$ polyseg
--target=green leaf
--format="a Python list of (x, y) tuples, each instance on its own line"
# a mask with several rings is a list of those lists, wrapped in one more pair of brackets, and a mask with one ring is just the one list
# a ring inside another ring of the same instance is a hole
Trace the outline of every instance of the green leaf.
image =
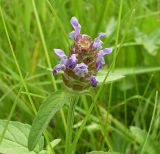
[[(135, 138), (136, 142), (140, 144), (140, 146), (144, 146), (143, 145), (145, 141), (147, 136), (147, 132), (145, 130), (141, 130), (141, 129), (137, 127), (131, 126), (130, 128), (131, 132), (134, 137), (134, 140)], [(150, 154), (156, 154), (160, 153), (160, 148), (157, 142), (150, 137), (152, 136), (149, 136), (146, 144), (145, 147), (144, 151), (149, 153)]]
[(160, 32), (159, 28), (157, 29), (156, 29), (148, 35), (142, 32), (138, 29), (135, 29), (136, 35), (135, 39), (136, 43), (137, 43), (144, 46), (144, 47), (148, 52), (150, 54), (154, 56), (158, 53), (158, 49), (160, 48)]
[[(51, 145), (53, 148), (58, 145), (61, 141), (61, 139), (56, 139), (52, 141), (51, 144)], [(47, 150), (49, 151), (50, 150), (50, 146), (48, 144), (47, 146)]]
[[(109, 74), (105, 82), (106, 83), (113, 82), (121, 79), (125, 77), (125, 76), (122, 75), (118, 73), (109, 73)], [(96, 78), (100, 84), (101, 83), (102, 83), (105, 78), (106, 74), (107, 74), (106, 70), (103, 70), (99, 71), (99, 72)]]
[[(114, 82), (118, 80), (122, 79), (126, 76), (136, 74), (141, 74), (153, 72), (157, 72), (160, 71), (160, 67), (152, 67), (142, 68), (138, 67), (140, 68), (123, 68), (115, 69), (114, 72), (110, 72), (105, 82), (105, 83)], [(100, 70), (97, 76), (97, 79), (99, 83), (102, 83), (105, 78), (105, 77), (107, 73), (107, 71), (103, 69), (104, 70)]]
[(110, 152), (98, 151), (91, 151), (93, 152), (88, 152), (85, 154), (119, 154), (121, 153), (114, 152)]
[(137, 67), (133, 68), (120, 68), (115, 70), (114, 73), (114, 74), (118, 74), (124, 76), (132, 75), (137, 74), (142, 74), (147, 73), (156, 72), (160, 71), (160, 67)]
[(57, 111), (58, 111), (62, 108), (64, 104), (68, 103), (70, 101), (69, 99), (70, 97), (63, 92), (55, 92), (54, 94), (48, 97), (40, 107), (36, 117), (35, 118), (33, 122), (29, 136), (28, 142), (28, 146), (29, 150), (33, 150), (38, 142), (43, 132), (44, 132), (48, 125), (51, 119)]
[[(34, 150), (32, 152), (28, 150), (27, 145), (29, 133), (31, 126), (27, 124), (23, 124), (19, 122), (16, 122), (10, 121), (7, 128), (6, 132), (2, 141), (0, 145), (0, 153), (7, 154), (35, 154), (39, 153), (39, 151), (43, 149), (43, 145), (44, 141), (43, 142), (43, 137), (40, 138), (38, 144)], [(6, 123), (8, 121), (2, 120), (0, 120), (0, 132), (3, 132), (4, 127), (5, 129)], [(0, 138), (2, 135), (3, 134), (0, 134)]]

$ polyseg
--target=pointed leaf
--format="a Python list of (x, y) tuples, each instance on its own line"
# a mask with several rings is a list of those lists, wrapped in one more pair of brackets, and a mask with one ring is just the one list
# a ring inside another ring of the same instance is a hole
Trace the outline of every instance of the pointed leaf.
[[(27, 124), (22, 124), (24, 123), (10, 121), (8, 125), (7, 129), (5, 133), (2, 141), (0, 145), (0, 153), (7, 154), (35, 154), (39, 153), (39, 151), (43, 149), (43, 139), (42, 137), (40, 138), (38, 143), (36, 147), (32, 152), (28, 150), (27, 144), (28, 140), (29, 133), (31, 126)], [(4, 128), (5, 128), (6, 124), (7, 121), (3, 120), (0, 120), (0, 132), (3, 132)], [(3, 134), (0, 134), (0, 138), (2, 135)]]
[[(114, 70), (114, 72), (110, 72), (105, 82), (105, 83), (114, 82), (118, 80), (122, 79), (126, 76), (136, 74), (141, 74), (154, 72), (158, 72), (160, 71), (160, 67), (149, 67), (147, 68), (119, 68)], [(104, 68), (102, 71), (101, 69), (98, 73), (97, 77), (96, 77), (99, 83), (102, 83), (105, 78), (105, 77), (107, 73), (107, 72)]]
[[(61, 139), (56, 139), (51, 142), (51, 146), (54, 148), (56, 146), (61, 142)], [(49, 151), (50, 150), (50, 146), (48, 144), (46, 149)]]
[(29, 136), (28, 142), (28, 146), (29, 150), (33, 150), (38, 142), (43, 133), (47, 127), (51, 119), (57, 111), (59, 111), (63, 106), (65, 104), (69, 102), (69, 96), (65, 94), (67, 93), (61, 92), (55, 92), (54, 95), (49, 96), (40, 107), (36, 117), (35, 118), (33, 122)]

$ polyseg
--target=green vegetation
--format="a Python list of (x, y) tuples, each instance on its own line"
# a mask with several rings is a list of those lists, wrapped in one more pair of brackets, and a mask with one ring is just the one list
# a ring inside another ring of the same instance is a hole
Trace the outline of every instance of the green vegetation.
[[(73, 153), (82, 154), (160, 154), (160, 45), (160, 0), (51, 0), (0, 0), (0, 153), (7, 154), (69, 154)], [(98, 87), (89, 89), (86, 93), (81, 93), (75, 96), (70, 97), (71, 91), (67, 92), (60, 74), (54, 78), (52, 74), (52, 68), (57, 64), (59, 59), (53, 52), (53, 48), (60, 48), (69, 53), (69, 49), (73, 42), (68, 36), (68, 33), (72, 31), (70, 20), (72, 16), (76, 16), (82, 27), (82, 33), (87, 34), (95, 38), (99, 32), (106, 32), (107, 36), (103, 38), (104, 43), (103, 47), (113, 47), (113, 53), (105, 57), (106, 64), (97, 76), (99, 82)], [(67, 112), (74, 110), (69, 107), (69, 103), (74, 103), (72, 107), (75, 107), (73, 127), (72, 126), (73, 119), (69, 119), (73, 114), (67, 117)]]

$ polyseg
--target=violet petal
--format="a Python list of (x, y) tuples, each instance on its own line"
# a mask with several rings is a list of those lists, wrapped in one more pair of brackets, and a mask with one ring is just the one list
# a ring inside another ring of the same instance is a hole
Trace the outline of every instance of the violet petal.
[(80, 35), (81, 26), (78, 21), (76, 17), (72, 17), (70, 22), (71, 22), (72, 25), (74, 29), (74, 31), (72, 31), (69, 35), (72, 39), (76, 39), (77, 36)]
[(65, 56), (60, 59), (60, 64), (62, 64), (66, 65), (66, 64), (68, 60), (69, 59)]
[(92, 87), (96, 87), (98, 82), (95, 77), (96, 76), (91, 76), (88, 78), (90, 81), (90, 85), (91, 83)]
[(78, 19), (76, 17), (72, 17), (70, 22), (71, 22), (72, 25), (75, 30), (79, 25)]
[(110, 54), (112, 52), (112, 48), (106, 48), (100, 51), (100, 53), (101, 51), (103, 56), (107, 54)]
[(85, 77), (85, 76), (88, 72), (88, 66), (84, 63), (80, 63), (79, 65), (78, 63), (74, 69), (75, 74), (80, 77)]
[(93, 46), (93, 48), (98, 49), (100, 49), (102, 44), (104, 43), (101, 41), (101, 38), (105, 36), (107, 34), (100, 32), (102, 33), (99, 33), (98, 37), (94, 39)]
[(103, 64), (105, 64), (105, 61), (103, 56), (107, 54), (110, 54), (112, 52), (112, 48), (105, 48), (105, 49), (98, 51), (100, 52), (96, 55), (98, 55), (97, 58), (96, 63), (96, 67), (97, 71), (101, 69)]
[(60, 57), (60, 64), (62, 64), (66, 65), (68, 59), (63, 50), (59, 49), (54, 49), (55, 54)]
[(96, 69), (98, 72), (101, 68), (102, 70), (102, 64), (103, 66), (102, 62), (97, 62), (96, 65)]
[(72, 54), (69, 58), (67, 62), (66, 67), (71, 68), (69, 69), (74, 69), (76, 65), (77, 57), (76, 59), (76, 54)]
[(66, 56), (63, 50), (59, 49), (54, 49), (55, 54), (61, 58), (62, 57)]
[(77, 32), (73, 31), (69, 33), (69, 37), (72, 39), (76, 38), (76, 33)]
[(54, 67), (53, 72), (54, 77), (59, 71), (60, 71), (65, 69), (65, 65), (63, 64), (58, 64)]

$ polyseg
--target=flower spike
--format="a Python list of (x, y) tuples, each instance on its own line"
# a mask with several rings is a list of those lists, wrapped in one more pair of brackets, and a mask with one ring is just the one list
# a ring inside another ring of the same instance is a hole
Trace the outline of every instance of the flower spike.
[(78, 90), (79, 91), (87, 88), (91, 86), (96, 87), (98, 83), (97, 78), (96, 80), (96, 75), (105, 63), (104, 56), (111, 53), (112, 52), (112, 48), (107, 48), (101, 49), (103, 43), (100, 39), (106, 35), (105, 33), (99, 33), (98, 37), (93, 40), (91, 37), (85, 34), (80, 34), (81, 28), (81, 26), (76, 17), (72, 17), (70, 22), (74, 30), (69, 34), (71, 38), (72, 38), (74, 42), (70, 49), (70, 51), (69, 56), (66, 56), (64, 51), (60, 49), (54, 49), (55, 54), (60, 58), (60, 63), (55, 66), (53, 70), (53, 75), (55, 76), (60, 70), (64, 71), (62, 78), (66, 86), (74, 90)]

